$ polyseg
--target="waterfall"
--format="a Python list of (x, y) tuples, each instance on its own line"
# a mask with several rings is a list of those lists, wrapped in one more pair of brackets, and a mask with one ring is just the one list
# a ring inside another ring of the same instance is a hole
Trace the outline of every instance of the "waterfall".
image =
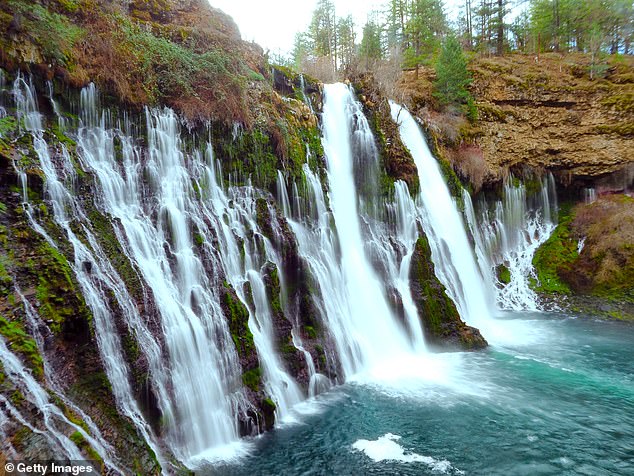
[[(249, 311), (249, 327), (253, 335), (263, 367), (267, 392), (276, 404), (276, 414), (278, 421), (288, 416), (292, 407), (304, 398), (297, 384), (284, 368), (279, 358), (274, 340), (274, 330), (272, 310), (268, 300), (262, 275), (268, 262), (275, 264), (284, 294), (284, 286), (281, 260), (273, 246), (258, 228), (256, 221), (256, 200), (260, 197), (252, 186), (230, 188), (228, 194), (220, 187), (217, 173), (220, 169), (219, 163), (214, 163), (211, 145), (208, 144), (206, 159), (198, 164), (199, 169), (198, 173), (199, 187), (203, 191), (202, 202), (204, 216), (216, 218), (213, 222), (214, 235), (218, 237), (218, 243), (221, 260), (228, 279), (242, 301), (247, 302), (247, 284), (253, 298), (253, 306), (247, 306)], [(204, 227), (202, 217), (197, 222), (200, 230)]]
[(597, 198), (596, 188), (585, 188), (583, 189), (584, 203), (589, 204), (593, 203)]
[(419, 215), (423, 227), (429, 238), (436, 274), (455, 303), (460, 314), (466, 322), (480, 328), (486, 336), (486, 328), (490, 327), (493, 310), (492, 299), (481, 275), (471, 246), (467, 237), (464, 223), (455, 201), (450, 194), (438, 164), (430, 151), (423, 134), (416, 121), (407, 110), (396, 104), (391, 102), (392, 119), (399, 125), (400, 134), (404, 144), (409, 150), (417, 167), (420, 183), (420, 193), (417, 199)]
[[(551, 173), (539, 180), (539, 190), (532, 194), (528, 194), (525, 186), (511, 175), (505, 180), (503, 198), (489, 207), (483, 198), (480, 204), (481, 212), (478, 219), (469, 194), (464, 191), (465, 212), (475, 243), (481, 270), (488, 283), (495, 283), (494, 290), (498, 305), (503, 309), (526, 310), (540, 310), (537, 294), (530, 288), (530, 282), (536, 278), (532, 264), (534, 253), (548, 238), (556, 226), (556, 198), (554, 178)], [(508, 278), (500, 280), (495, 272), (501, 265), (508, 270)]]
[(59, 422), (79, 430), (80, 427), (71, 423), (64, 415), (60, 409), (49, 401), (49, 397), (45, 389), (40, 386), (14, 354), (10, 352), (4, 339), (0, 337), (0, 360), (4, 370), (25, 397), (41, 414), (41, 421), (46, 431), (40, 430), (28, 423), (27, 418), (20, 413), (4, 396), (0, 394), (0, 408), (3, 407), (10, 415), (32, 431), (44, 435), (54, 451), (61, 456), (74, 460), (80, 460), (84, 459), (81, 452), (60, 427)]
[[(95, 333), (104, 364), (117, 403), (123, 413), (132, 421), (160, 459), (160, 453), (149, 428), (132, 394), (129, 382), (129, 374), (110, 308), (107, 292), (111, 291), (119, 303), (124, 314), (129, 316), (138, 313), (131, 298), (125, 290), (125, 285), (105, 258), (105, 253), (99, 248), (91, 230), (86, 225), (86, 215), (57, 174), (57, 170), (50, 156), (48, 146), (43, 137), (43, 127), (37, 107), (33, 88), (19, 76), (14, 83), (14, 96), (16, 101), (18, 116), (24, 119), (24, 127), (32, 133), (34, 147), (42, 169), (46, 177), (46, 191), (52, 202), (55, 222), (64, 230), (74, 252), (74, 262), (69, 263), (80, 285), (86, 302), (93, 314), (96, 329)], [(26, 179), (22, 180), (25, 211), (32, 227), (55, 249), (59, 249), (56, 243), (34, 218), (26, 189)], [(71, 218), (84, 221), (83, 228), (86, 237), (94, 247), (92, 251), (77, 235), (71, 226)], [(72, 177), (72, 172), (67, 170), (61, 174)]]
[[(388, 302), (382, 279), (370, 263), (360, 217), (360, 202), (356, 193), (355, 176), (355, 161), (360, 159), (360, 154), (353, 154), (354, 136), (357, 150), (373, 147), (373, 138), (368, 125), (350, 89), (343, 84), (325, 85), (325, 98), (323, 118), (323, 143), (327, 161), (330, 213), (319, 180), (308, 168), (304, 167), (309, 194), (310, 214), (316, 219), (316, 223), (290, 221), (297, 238), (300, 252), (307, 261), (320, 287), (324, 316), (337, 347), (337, 353), (345, 376), (349, 377), (365, 369), (381, 364), (387, 356), (401, 355), (412, 348), (404, 328), (397, 322)], [(356, 166), (372, 168), (373, 164), (357, 164)]]
[[(239, 436), (248, 430), (241, 424), (257, 419), (259, 400), (271, 400), (277, 422), (292, 421), (298, 403), (329, 388), (331, 384), (354, 380), (375, 382), (386, 376), (412, 377), (419, 368), (431, 371), (418, 312), (410, 291), (409, 270), (420, 226), (427, 232), (437, 273), (466, 321), (479, 327), (489, 322), (491, 311), (481, 273), (492, 273), (491, 263), (478, 269), (459, 211), (413, 117), (394, 104), (391, 109), (419, 170), (422, 191), (414, 200), (405, 182), (397, 181), (389, 198), (381, 197), (381, 161), (370, 126), (348, 85), (325, 85), (322, 138), (326, 162), (323, 180), (307, 159), (298, 177), (282, 170), (277, 172), (276, 196), (252, 186), (248, 179), (226, 182), (211, 143), (201, 140), (187, 141), (178, 116), (170, 109), (147, 109), (137, 123), (124, 114), (102, 108), (94, 84), (81, 90), (78, 121), (61, 122), (64, 116), (48, 84), (48, 97), (58, 125), (78, 140), (76, 151), (56, 142), (55, 154), (47, 138), (32, 85), (19, 76), (13, 94), (21, 129), (31, 134), (39, 168), (45, 177), (45, 197), (51, 213), (46, 221), (29, 199), (26, 171), (18, 160), (14, 165), (22, 184), (24, 213), (31, 227), (54, 248), (64, 252), (92, 316), (95, 339), (118, 409), (157, 455), (167, 473), (174, 458), (194, 468), (208, 460), (233, 457), (243, 449)], [(305, 269), (319, 340), (309, 335), (292, 296), (297, 283), (292, 283), (287, 244), (292, 243), (292, 266)], [(124, 337), (135, 342), (147, 371), (147, 390), (152, 396), (152, 419), (135, 396), (135, 362), (127, 362)], [(118, 463), (97, 428), (84, 413), (90, 430), (85, 437), (114, 471)], [(244, 306), (249, 335), (236, 335), (224, 299), (228, 294)], [(35, 308), (23, 297), (27, 324), (39, 345), (45, 330)], [(0, 404), (0, 436), (8, 419), (20, 419), (18, 408)], [(66, 397), (47, 363), (45, 367), (46, 388)], [(247, 367), (261, 375), (256, 391), (244, 381)], [(235, 346), (252, 336), (252, 351), (247, 358)], [(50, 432), (55, 448), (66, 443), (54, 426)], [(472, 231), (484, 261), (486, 238)], [(270, 297), (272, 275), (279, 284), (279, 296)], [(466, 213), (476, 216), (470, 201), (465, 199)], [(105, 221), (109, 237), (101, 235)], [(242, 132), (235, 124), (234, 139)]]
[[(200, 260), (194, 253), (190, 215), (197, 213), (193, 202), (194, 192), (181, 147), (176, 116), (170, 110), (146, 112), (148, 144), (145, 156), (135, 145), (131, 137), (107, 128), (105, 117), (99, 115), (95, 90), (91, 88), (82, 91), (81, 104), (83, 127), (79, 132), (80, 156), (87, 169), (97, 176), (98, 202), (101, 208), (121, 224), (121, 241), (127, 255), (137, 267), (152, 293), (161, 320), (160, 324), (169, 361), (164, 378), (169, 380), (170, 391), (158, 396), (168, 435), (167, 440), (172, 451), (185, 462), (206, 450), (223, 446), (237, 440), (237, 427), (233, 415), (240, 396), (231, 396), (239, 380), (237, 355), (220, 308), (219, 300)], [(116, 156), (115, 139), (121, 144), (121, 163)]]

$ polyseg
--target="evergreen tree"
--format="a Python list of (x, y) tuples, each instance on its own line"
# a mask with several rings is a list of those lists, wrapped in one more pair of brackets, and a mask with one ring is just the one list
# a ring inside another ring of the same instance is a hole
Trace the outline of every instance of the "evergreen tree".
[(459, 42), (455, 37), (450, 36), (444, 42), (439, 56), (435, 66), (436, 74), (436, 79), (433, 84), (434, 88), (433, 95), (443, 106), (452, 107), (456, 107), (466, 111), (468, 116), (471, 120), (475, 119), (475, 107), (470, 93), (467, 88), (471, 81), (471, 77), (467, 69), (467, 62)]
[(332, 64), (333, 72), (337, 68), (337, 35), (336, 26), (335, 7), (333, 2), (329, 0), (318, 0), (317, 6), (313, 12), (312, 18), (308, 33), (312, 43), (315, 56), (320, 57), (328, 57)]
[(310, 38), (306, 33), (296, 33), (292, 53), (292, 60), (294, 68), (298, 71), (302, 71), (304, 68), (306, 63), (310, 58), (312, 56), (313, 48)]
[(362, 39), (359, 50), (359, 56), (362, 63), (368, 70), (374, 62), (382, 58), (383, 54), (381, 46), (381, 29), (379, 25), (372, 20), (368, 20), (364, 26)]
[(338, 56), (341, 69), (345, 69), (351, 65), (355, 54), (355, 41), (356, 37), (354, 29), (354, 23), (351, 15), (346, 16), (348, 17), (340, 18), (337, 22), (337, 30)]
[(422, 64), (436, 51), (439, 44), (441, 36), (447, 31), (447, 24), (445, 15), (443, 11), (443, 3), (439, 0), (412, 0), (409, 11), (409, 19), (406, 28), (407, 37), (410, 45), (405, 52), (405, 62), (407, 67), (412, 67), (416, 68), (416, 76), (418, 76), (418, 68)]

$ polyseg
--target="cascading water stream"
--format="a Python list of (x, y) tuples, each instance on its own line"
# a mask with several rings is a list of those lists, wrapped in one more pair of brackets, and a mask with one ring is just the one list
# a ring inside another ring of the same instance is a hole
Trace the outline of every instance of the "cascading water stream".
[[(170, 394), (159, 395), (159, 402), (168, 432), (167, 440), (171, 449), (181, 460), (186, 461), (207, 450), (228, 445), (238, 440), (234, 411), (240, 397), (232, 395), (239, 382), (237, 356), (221, 311), (219, 301), (200, 261), (193, 251), (192, 232), (189, 214), (194, 213), (192, 200), (194, 193), (181, 149), (176, 117), (170, 110), (147, 112), (148, 155), (142, 164), (139, 150), (135, 148), (130, 137), (107, 129), (104, 117), (99, 118), (95, 89), (85, 89), (82, 93), (82, 119), (85, 125), (79, 132), (80, 157), (87, 168), (96, 175), (100, 193), (99, 204), (110, 215), (120, 221), (122, 234), (121, 241), (130, 259), (135, 263), (153, 295), (161, 321), (162, 332), (170, 362), (165, 378), (169, 379)], [(114, 144), (115, 136), (121, 143), (122, 165), (117, 162)], [(156, 212), (159, 223), (154, 223), (151, 217)]]
[[(491, 208), (483, 201), (480, 205), (482, 209), (479, 221), (469, 195), (465, 190), (463, 195), (467, 220), (474, 239), (481, 271), (489, 283), (496, 283), (495, 290), (498, 305), (503, 309), (524, 310), (539, 310), (538, 296), (530, 287), (530, 280), (536, 278), (532, 264), (533, 257), (537, 249), (548, 239), (555, 227), (556, 195), (553, 174), (549, 174), (540, 181), (540, 190), (529, 197), (523, 183), (516, 183), (512, 176), (507, 179), (504, 185), (504, 197)], [(508, 271), (508, 282), (500, 282), (495, 274), (495, 269), (502, 264)]]
[[(84, 458), (80, 450), (58, 426), (60, 422), (66, 426), (80, 430), (79, 426), (72, 424), (64, 415), (62, 411), (50, 402), (48, 394), (37, 382), (14, 354), (8, 348), (4, 338), (0, 337), (0, 361), (8, 377), (17, 385), (21, 392), (34, 406), (41, 414), (41, 421), (46, 431), (39, 430), (27, 423), (27, 419), (19, 413), (17, 409), (6, 400), (4, 396), (0, 394), (0, 408), (4, 407), (12, 416), (35, 432), (44, 434), (50, 445), (57, 451), (59, 455), (72, 460), (80, 460)], [(81, 429), (83, 435), (87, 434)]]
[(418, 170), (421, 191), (417, 199), (420, 220), (429, 238), (436, 274), (455, 303), (460, 314), (467, 323), (479, 327), (486, 336), (492, 325), (493, 301), (488, 290), (485, 286), (468, 239), (463, 221), (455, 201), (451, 196), (437, 162), (430, 151), (423, 134), (416, 121), (406, 109), (392, 102), (390, 102), (392, 119), (398, 124), (402, 140), (411, 153)]
[(338, 348), (338, 353), (345, 375), (350, 376), (364, 369), (380, 365), (387, 356), (401, 355), (412, 348), (403, 327), (396, 322), (387, 300), (385, 291), (375, 270), (371, 265), (367, 256), (361, 228), (354, 176), (354, 158), (351, 138), (355, 132), (364, 140), (373, 140), (366, 121), (356, 121), (358, 129), (352, 129), (353, 117), (361, 118), (360, 108), (349, 88), (343, 84), (325, 85), (325, 98), (323, 118), (323, 143), (328, 165), (329, 198), (336, 234), (330, 230), (330, 217), (326, 209), (321, 183), (304, 167), (319, 221), (317, 228), (311, 231), (296, 223), (292, 225), (297, 237), (301, 253), (307, 258), (320, 286), (330, 330)]
[[(196, 222), (199, 230), (207, 228), (202, 217), (212, 217), (213, 236), (218, 238), (218, 251), (227, 279), (243, 302), (248, 303), (246, 285), (250, 288), (254, 306), (247, 306), (249, 313), (249, 327), (252, 333), (264, 371), (264, 379), (267, 392), (276, 404), (276, 414), (278, 421), (288, 417), (291, 408), (304, 398), (297, 384), (284, 368), (277, 353), (274, 342), (273, 315), (262, 276), (266, 263), (273, 263), (278, 271), (282, 269), (281, 261), (270, 241), (259, 231), (256, 219), (256, 191), (252, 186), (238, 187), (230, 187), (227, 193), (221, 188), (216, 171), (220, 166), (214, 163), (211, 145), (208, 144), (205, 159), (199, 158), (196, 174), (198, 187), (202, 192), (201, 203), (203, 214)], [(210, 244), (212, 233), (208, 232), (205, 236), (205, 241)], [(278, 272), (283, 292), (283, 273)]]
[[(115, 296), (119, 296), (123, 311), (129, 313), (137, 312), (122, 281), (116, 274), (105, 258), (105, 254), (98, 248), (90, 230), (84, 225), (83, 230), (93, 247), (95, 254), (83, 243), (70, 226), (69, 215), (85, 222), (85, 215), (74, 199), (72, 194), (58, 177), (56, 169), (49, 154), (48, 145), (43, 137), (43, 128), (40, 115), (37, 109), (33, 88), (18, 75), (14, 85), (14, 96), (16, 100), (18, 115), (23, 118), (24, 127), (32, 134), (34, 147), (42, 169), (46, 177), (46, 191), (52, 202), (55, 222), (65, 231), (67, 237), (73, 248), (75, 260), (69, 264), (76, 276), (87, 304), (92, 312), (96, 329), (95, 333), (104, 364), (118, 407), (132, 421), (159, 458), (158, 448), (153, 442), (153, 436), (136, 402), (132, 397), (127, 366), (126, 367), (119, 337), (115, 328), (106, 290), (111, 290)], [(57, 244), (34, 218), (28, 199), (26, 179), (23, 177), (24, 201), (25, 211), (31, 225), (53, 248), (58, 249)], [(72, 176), (72, 172), (65, 170), (65, 176)], [(64, 165), (68, 165), (70, 161), (64, 161)], [(18, 169), (22, 177), (26, 175)]]

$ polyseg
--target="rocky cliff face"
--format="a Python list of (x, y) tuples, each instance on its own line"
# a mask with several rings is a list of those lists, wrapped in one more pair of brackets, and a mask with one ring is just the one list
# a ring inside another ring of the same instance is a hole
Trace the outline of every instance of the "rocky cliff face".
[[(159, 249), (165, 274), (177, 273), (182, 254), (194, 253), (209, 292), (217, 298), (217, 329), (207, 330), (210, 335), (226, 329), (228, 347), (220, 347), (229, 372), (223, 376), (238, 408), (234, 423), (238, 436), (251, 435), (273, 428), (280, 401), (274, 401), (266, 365), (280, 365), (301, 397), (341, 380), (341, 370), (327, 326), (320, 316), (317, 284), (298, 252), (298, 245), (274, 195), (280, 194), (278, 170), (284, 170), (284, 180), (297, 184), (296, 200), (306, 200), (304, 165), (324, 177), (324, 164), (317, 113), (321, 106), (321, 85), (282, 68), (268, 66), (258, 48), (241, 41), (234, 23), (202, 1), (163, 1), (99, 2), (90, 0), (30, 2), (13, 0), (0, 4), (0, 20), (7, 33), (2, 37), (0, 113), (0, 334), (17, 367), (0, 369), (3, 414), (20, 415), (2, 427), (3, 451), (12, 456), (49, 457), (61, 448), (38, 432), (48, 433), (34, 396), (26, 390), (32, 376), (43, 403), (58, 413), (53, 417), (60, 440), (107, 468), (120, 465), (124, 472), (152, 474), (183, 469), (170, 443), (174, 426), (168, 400), (181, 389), (160, 381), (161, 369), (177, 357), (168, 339), (162, 297), (131, 252), (133, 237), (104, 201), (98, 172), (85, 162), (88, 144), (79, 142), (82, 128), (99, 128), (101, 109), (81, 102), (95, 89), (79, 89), (96, 83), (104, 112), (105, 142), (97, 148), (120, 164), (134, 162), (125, 175), (145, 170), (138, 178), (139, 214), (147, 213), (148, 225), (163, 233)], [(152, 192), (160, 182), (147, 165), (156, 159), (156, 130), (150, 131), (161, 106), (170, 106), (180, 115), (161, 118), (174, 121), (179, 142), (172, 145), (182, 163), (170, 167), (187, 169), (180, 198), (202, 202), (215, 184), (197, 174), (201, 167), (217, 168), (218, 180), (249, 191), (229, 198), (220, 221), (235, 220), (221, 237), (209, 211), (197, 223), (186, 217), (185, 237), (177, 235), (170, 210), (155, 202)], [(373, 121), (383, 157), (382, 199), (389, 199), (396, 179), (405, 179), (413, 190), (418, 186), (412, 160), (401, 145), (396, 155), (391, 145), (400, 143), (395, 125), (390, 122), (386, 99), (371, 96), (365, 111), (371, 116), (375, 100), (382, 105)], [(244, 276), (231, 281), (218, 256), (223, 240), (236, 243), (234, 259), (256, 271), (263, 287), (255, 290)], [(266, 362), (256, 345), (256, 333), (268, 332), (279, 363)], [(202, 316), (201, 299), (193, 290), (178, 306)], [(449, 304), (446, 295), (433, 293), (423, 296), (431, 312)], [(266, 331), (253, 319), (257, 312), (270, 314), (271, 329)], [(27, 125), (28, 115), (39, 108), (41, 125)], [(213, 146), (213, 159), (202, 161), (206, 142)], [(423, 268), (430, 263), (429, 253), (416, 260)], [(120, 361), (122, 374), (115, 374), (110, 360)], [(452, 325), (462, 324), (453, 307)], [(438, 334), (438, 342), (455, 335)]]
[(521, 171), (525, 167), (554, 172), (560, 184), (580, 187), (615, 172), (620, 173), (634, 162), (631, 151), (634, 134), (634, 64), (631, 57), (611, 57), (604, 65), (603, 77), (590, 79), (589, 56), (544, 54), (539, 56), (511, 55), (499, 58), (474, 58), (469, 66), (474, 79), (471, 87), (480, 115), (474, 125), (455, 115), (434, 112), (431, 94), (432, 71), (426, 70), (416, 82), (412, 73), (405, 73), (400, 85), (412, 106), (439, 142), (440, 152), (450, 160), (458, 173), (477, 190), (483, 185), (496, 183), (510, 171)]

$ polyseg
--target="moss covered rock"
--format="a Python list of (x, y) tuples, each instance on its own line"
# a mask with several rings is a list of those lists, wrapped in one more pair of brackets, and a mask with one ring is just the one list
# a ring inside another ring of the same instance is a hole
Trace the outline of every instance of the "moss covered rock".
[(412, 194), (417, 194), (419, 187), (419, 181), (417, 169), (410, 153), (401, 140), (398, 126), (391, 118), (390, 106), (387, 99), (381, 92), (372, 75), (368, 73), (354, 78), (355, 86), (371, 128), (374, 134), (383, 165), (385, 175), (382, 179), (381, 187), (383, 192), (389, 192), (393, 186), (394, 181), (399, 180), (406, 182)]
[(623, 319), (634, 319), (634, 249), (632, 245), (634, 234), (634, 199), (624, 194), (615, 194), (601, 197), (593, 203), (563, 206), (560, 212), (560, 221), (550, 238), (536, 251), (533, 262), (538, 278), (533, 287), (546, 300), (554, 300), (560, 302), (559, 295), (566, 295), (566, 305), (582, 312)]
[(411, 285), (412, 294), (422, 322), (424, 334), (428, 343), (438, 347), (469, 350), (481, 349), (487, 346), (487, 342), (476, 328), (467, 325), (462, 321), (454, 303), (446, 293), (446, 289), (438, 279), (434, 271), (434, 265), (431, 259), (431, 250), (426, 235), (422, 233), (416, 244), (412, 258), (409, 277)]

